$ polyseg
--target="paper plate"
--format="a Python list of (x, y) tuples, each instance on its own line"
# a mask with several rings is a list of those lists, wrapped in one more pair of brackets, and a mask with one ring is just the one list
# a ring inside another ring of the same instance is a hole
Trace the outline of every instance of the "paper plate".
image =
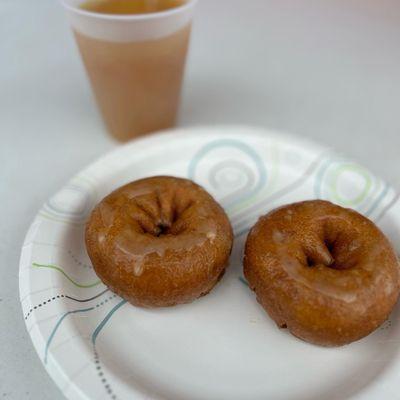
[[(384, 325), (365, 339), (341, 348), (324, 348), (308, 344), (279, 329), (258, 304), (242, 276), (242, 253), (246, 234), (259, 216), (280, 205), (306, 199), (323, 198), (357, 210), (375, 221), (391, 239), (396, 248), (400, 247), (400, 209), (399, 194), (365, 168), (320, 146), (275, 132), (242, 127), (214, 127), (176, 130), (132, 142), (117, 149), (77, 175), (43, 205), (27, 234), (20, 261), (20, 298), (27, 329), (39, 356), (48, 372), (68, 399), (265, 400), (399, 399), (400, 357), (399, 353), (400, 323), (398, 308)], [(162, 309), (142, 309), (131, 306), (106, 288), (94, 273), (84, 247), (84, 224), (93, 206), (114, 188), (136, 179), (159, 174), (187, 177), (204, 186), (226, 209), (235, 231), (235, 243), (229, 267), (223, 279), (210, 294), (190, 304)]]

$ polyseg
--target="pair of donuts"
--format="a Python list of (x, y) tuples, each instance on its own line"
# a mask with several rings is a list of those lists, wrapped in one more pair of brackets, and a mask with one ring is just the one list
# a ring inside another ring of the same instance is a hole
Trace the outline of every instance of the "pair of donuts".
[[(250, 232), (245, 245), (244, 274), (258, 301), (280, 328), (286, 328), (294, 335), (308, 342), (326, 346), (343, 345), (366, 336), (384, 322), (395, 305), (400, 291), (400, 278), (398, 260), (388, 240), (372, 222), (356, 212), (325, 201), (316, 200), (297, 203), (282, 207), (260, 218)], [(190, 302), (210, 292), (225, 272), (233, 244), (233, 234), (229, 220), (223, 209), (202, 187), (187, 179), (159, 176), (134, 181), (116, 190), (102, 200), (94, 209), (87, 224), (85, 237), (88, 254), (99, 277), (110, 289), (136, 306), (149, 307), (171, 306)]]

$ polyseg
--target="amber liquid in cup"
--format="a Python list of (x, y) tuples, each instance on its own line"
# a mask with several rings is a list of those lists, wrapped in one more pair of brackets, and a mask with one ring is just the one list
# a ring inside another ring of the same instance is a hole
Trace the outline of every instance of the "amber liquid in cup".
[[(174, 126), (178, 109), (182, 81), (191, 27), (190, 23), (169, 35), (149, 40), (120, 42), (100, 40), (83, 34), (75, 30), (75, 34), (79, 49), (88, 73), (95, 96), (106, 124), (111, 134), (121, 141), (125, 141), (140, 135)], [(100, 0), (84, 2), (79, 8), (97, 13), (116, 14), (144, 14), (165, 11), (185, 4), (185, 0)]]
[(164, 11), (173, 8), (180, 6), (186, 2), (183, 0), (88, 0), (80, 6), (82, 9), (94, 12), (109, 14), (140, 14)]

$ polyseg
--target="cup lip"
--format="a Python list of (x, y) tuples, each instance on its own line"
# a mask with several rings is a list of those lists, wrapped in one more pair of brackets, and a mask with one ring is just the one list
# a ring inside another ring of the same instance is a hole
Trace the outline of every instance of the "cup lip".
[(67, 0), (60, 0), (60, 1), (64, 8), (79, 15), (97, 19), (104, 20), (135, 21), (150, 20), (162, 18), (178, 14), (187, 10), (195, 6), (198, 0), (187, 0), (184, 4), (164, 11), (160, 11), (152, 13), (136, 14), (110, 14), (98, 13), (82, 9), (69, 4)]

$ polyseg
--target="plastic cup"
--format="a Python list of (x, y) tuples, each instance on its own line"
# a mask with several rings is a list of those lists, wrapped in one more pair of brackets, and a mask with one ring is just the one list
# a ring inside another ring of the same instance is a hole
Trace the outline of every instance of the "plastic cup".
[(169, 128), (175, 125), (177, 114), (194, 9), (197, 0), (187, 0), (183, 5), (160, 12), (144, 14), (121, 15), (96, 13), (80, 9), (83, 0), (62, 0), (70, 21), (96, 99), (109, 132), (117, 139), (123, 141), (158, 130)]

